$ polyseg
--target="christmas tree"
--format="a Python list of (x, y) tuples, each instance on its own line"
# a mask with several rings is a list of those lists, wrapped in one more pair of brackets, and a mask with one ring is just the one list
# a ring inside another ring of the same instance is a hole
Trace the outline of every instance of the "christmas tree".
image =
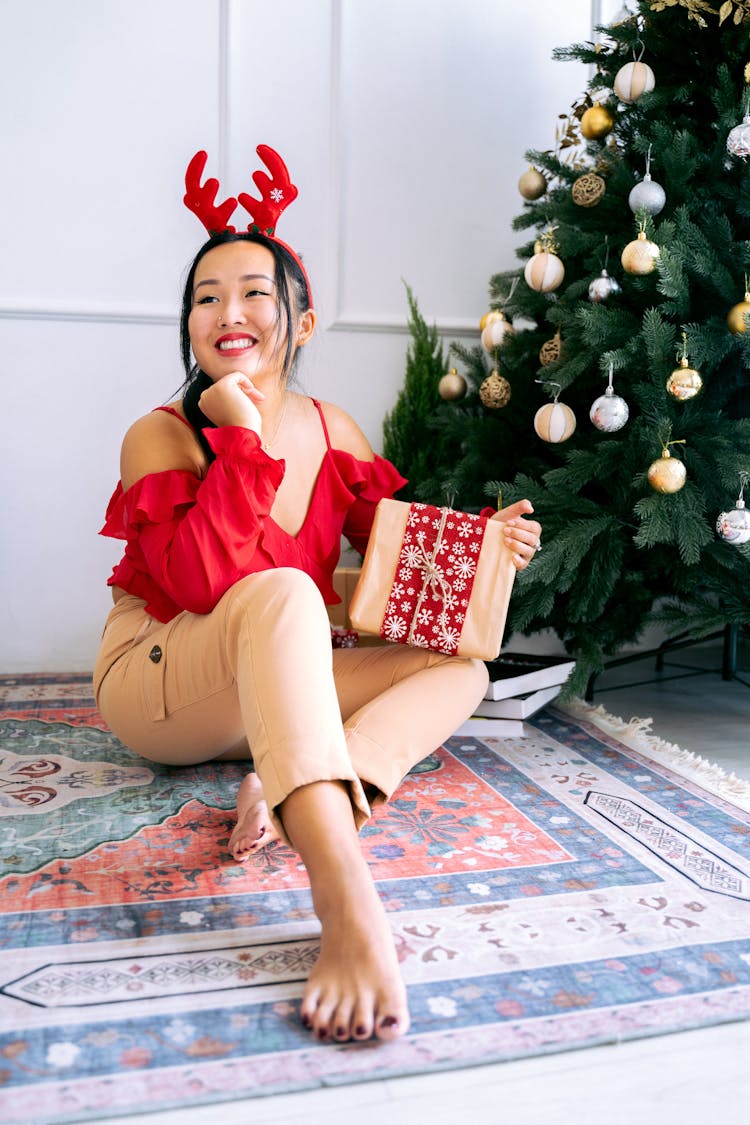
[(550, 626), (579, 665), (567, 692), (582, 691), (589, 676), (657, 621), (697, 639), (730, 623), (750, 623), (750, 514), (741, 493), (750, 467), (750, 162), (750, 3), (706, 0), (640, 0), (620, 23), (597, 29), (598, 41), (559, 49), (554, 57), (592, 65), (592, 78), (577, 104), (560, 117), (553, 149), (526, 153), (531, 166), (518, 183), (525, 202), (513, 228), (534, 233), (518, 250), (522, 268), (490, 279), (490, 312), (483, 318), (481, 346), (452, 346), (468, 388), (461, 401), (440, 401), (429, 422), (458, 451), (447, 468), (411, 478), (415, 496), (443, 504), (447, 485), (457, 506), (474, 512), (502, 495), (504, 504), (528, 496), (544, 526), (544, 550), (518, 579), (508, 626), (527, 635)]
[(426, 323), (411, 289), (407, 284), (406, 289), (410, 313), (408, 325), (412, 340), (407, 352), (404, 384), (393, 409), (385, 418), (383, 429), (383, 455), (397, 466), (408, 482), (398, 494), (400, 500), (418, 499), (417, 483), (441, 473), (441, 467), (453, 460), (455, 444), (447, 433), (437, 433), (432, 418), (441, 400), (439, 387), (445, 388), (445, 353), (437, 328)]

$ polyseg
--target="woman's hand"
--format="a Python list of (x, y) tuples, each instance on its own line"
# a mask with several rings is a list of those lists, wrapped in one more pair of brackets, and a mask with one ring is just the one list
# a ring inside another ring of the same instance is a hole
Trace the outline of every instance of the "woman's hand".
[(529, 500), (522, 500), (497, 512), (492, 518), (503, 523), (504, 539), (513, 554), (513, 561), (517, 571), (525, 569), (537, 551), (542, 549), (540, 542), (542, 529), (539, 522), (523, 517), (533, 512), (533, 507)]
[(250, 378), (241, 372), (231, 372), (215, 382), (201, 394), (198, 404), (203, 413), (217, 426), (241, 426), (252, 430), (260, 436), (262, 428), (262, 419), (256, 403), (262, 402), (265, 396), (255, 387)]

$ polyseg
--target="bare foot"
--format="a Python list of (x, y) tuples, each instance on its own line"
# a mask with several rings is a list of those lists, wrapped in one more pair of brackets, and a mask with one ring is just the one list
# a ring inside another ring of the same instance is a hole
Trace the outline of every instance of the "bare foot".
[(245, 776), (239, 788), (237, 800), (237, 823), (230, 837), (228, 847), (230, 853), (236, 862), (244, 862), (268, 844), (280, 837), (272, 823), (264, 797), (260, 780), (253, 771)]
[(381, 1040), (392, 1040), (404, 1034), (410, 1026), (407, 999), (387, 918), (368, 871), (365, 879), (358, 883), (352, 901), (332, 902), (329, 910), (321, 910), (322, 933), (320, 955), (306, 985), (300, 1011), (301, 1021), (322, 1041), (364, 1040), (374, 1036)]

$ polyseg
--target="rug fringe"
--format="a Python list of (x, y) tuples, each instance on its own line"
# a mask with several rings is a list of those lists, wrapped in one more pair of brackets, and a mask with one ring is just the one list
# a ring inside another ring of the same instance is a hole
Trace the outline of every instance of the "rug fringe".
[(577, 698), (555, 706), (563, 713), (591, 722), (604, 732), (614, 735), (626, 745), (652, 759), (668, 766), (689, 780), (694, 780), (708, 790), (732, 803), (744, 811), (750, 812), (750, 782), (696, 754), (682, 749), (677, 745), (664, 741), (651, 732), (652, 718), (631, 717), (628, 721), (608, 713), (601, 705), (595, 706)]

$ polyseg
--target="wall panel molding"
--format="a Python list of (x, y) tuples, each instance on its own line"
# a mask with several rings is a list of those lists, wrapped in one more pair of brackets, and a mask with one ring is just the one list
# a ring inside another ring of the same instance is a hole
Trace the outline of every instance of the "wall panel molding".
[(0, 320), (11, 320), (62, 321), (84, 323), (110, 323), (140, 325), (177, 325), (180, 316), (174, 311), (151, 309), (112, 307), (94, 308), (86, 305), (74, 306), (50, 304), (20, 305), (0, 304)]

